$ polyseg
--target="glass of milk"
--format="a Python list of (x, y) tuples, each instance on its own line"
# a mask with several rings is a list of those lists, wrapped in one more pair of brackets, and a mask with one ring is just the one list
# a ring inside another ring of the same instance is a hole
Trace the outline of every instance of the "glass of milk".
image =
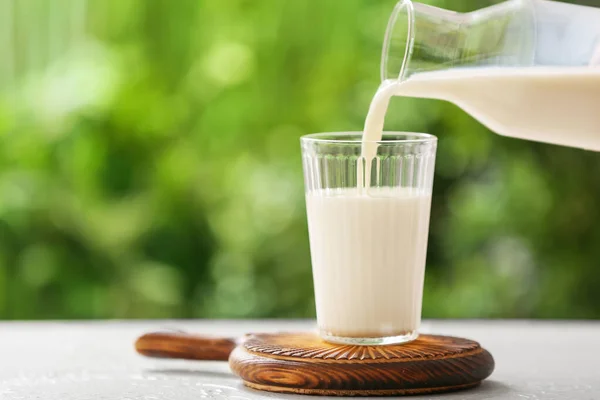
[(417, 338), (420, 323), (433, 177), (437, 140), (435, 136), (416, 133), (384, 132), (380, 141), (364, 142), (362, 132), (314, 134), (301, 138), (311, 253), (318, 325), (323, 340), (337, 343), (367, 345), (387, 344), (408, 342)]

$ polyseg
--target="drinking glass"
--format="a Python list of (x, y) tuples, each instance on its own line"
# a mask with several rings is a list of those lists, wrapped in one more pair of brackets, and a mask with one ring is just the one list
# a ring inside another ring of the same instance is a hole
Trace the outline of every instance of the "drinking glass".
[[(420, 323), (433, 177), (437, 140), (434, 136), (420, 133), (384, 132), (381, 142), (361, 142), (362, 132), (314, 134), (301, 138), (310, 244), (318, 326), (323, 340), (337, 343), (367, 345), (400, 343), (415, 340)], [(377, 150), (368, 160), (363, 154), (363, 144)]]

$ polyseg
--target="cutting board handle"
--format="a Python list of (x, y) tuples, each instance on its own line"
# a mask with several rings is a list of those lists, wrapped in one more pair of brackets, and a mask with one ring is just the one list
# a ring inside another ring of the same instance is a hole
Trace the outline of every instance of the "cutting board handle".
[(190, 334), (183, 332), (155, 332), (146, 334), (138, 338), (135, 344), (135, 348), (138, 353), (147, 357), (213, 361), (227, 361), (230, 354), (237, 345), (237, 339), (218, 337), (210, 337)]

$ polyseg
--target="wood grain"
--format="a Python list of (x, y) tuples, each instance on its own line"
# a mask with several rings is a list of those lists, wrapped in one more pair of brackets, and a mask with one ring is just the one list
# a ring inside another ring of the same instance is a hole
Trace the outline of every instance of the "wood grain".
[(146, 334), (137, 339), (135, 346), (136, 351), (141, 354), (149, 357), (162, 358), (171, 358), (195, 360), (223, 361), (227, 361), (230, 354), (237, 345), (237, 340), (229, 338), (213, 338), (205, 336), (194, 335), (181, 332), (156, 332)]
[(464, 356), (472, 352), (482, 352), (480, 345), (475, 341), (447, 336), (431, 335), (421, 335), (417, 340), (399, 345), (378, 346), (346, 345), (332, 344), (321, 340), (313, 334), (280, 333), (274, 334), (251, 335), (244, 343), (244, 347), (251, 352), (306, 359), (317, 359), (338, 361), (343, 360), (382, 360), (405, 361), (442, 358), (449, 358), (455, 356)]
[(146, 334), (136, 341), (136, 350), (145, 356), (202, 360), (228, 360), (233, 372), (243, 379), (245, 385), (255, 389), (284, 393), (348, 396), (382, 396), (436, 393), (472, 388), (478, 385), (491, 374), (494, 368), (494, 361), (491, 354), (474, 341), (450, 336), (422, 335), (415, 341), (399, 345), (370, 346), (341, 345), (324, 342), (314, 333), (285, 333), (248, 335), (238, 341), (227, 338), (212, 338), (175, 332)]
[(308, 333), (294, 334), (264, 334), (251, 336), (231, 354), (229, 362), (233, 372), (242, 378), (247, 386), (257, 389), (286, 393), (351, 396), (423, 394), (457, 390), (475, 387), (492, 373), (494, 366), (493, 357), (476, 342), (465, 339), (444, 336), (422, 335), (416, 340), (407, 344), (387, 346), (361, 346), (339, 345), (323, 342), (315, 335)]

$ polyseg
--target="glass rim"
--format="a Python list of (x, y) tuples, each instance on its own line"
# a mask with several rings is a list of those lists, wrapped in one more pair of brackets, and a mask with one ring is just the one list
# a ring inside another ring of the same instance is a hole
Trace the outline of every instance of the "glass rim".
[[(409, 63), (413, 52), (414, 39), (415, 33), (415, 6), (411, 0), (400, 0), (396, 4), (388, 21), (383, 43), (380, 67), (380, 72), (381, 80), (392, 79), (402, 80), (406, 75), (408, 63)], [(388, 77), (389, 57), (393, 39), (394, 29), (401, 12), (406, 9), (407, 25), (407, 41), (405, 44), (402, 62), (397, 77), (394, 73), (391, 78)]]
[[(383, 131), (383, 137), (391, 135), (394, 136), (406, 136), (406, 139), (398, 139), (374, 141), (363, 141), (362, 139), (363, 131), (349, 131), (347, 132), (328, 132), (316, 133), (305, 135), (300, 138), (302, 142), (341, 144), (353, 144), (374, 143), (382, 145), (399, 144), (430, 143), (435, 143), (439, 139), (433, 135), (425, 133), (401, 131)], [(352, 139), (350, 138), (358, 135), (359, 139)]]

